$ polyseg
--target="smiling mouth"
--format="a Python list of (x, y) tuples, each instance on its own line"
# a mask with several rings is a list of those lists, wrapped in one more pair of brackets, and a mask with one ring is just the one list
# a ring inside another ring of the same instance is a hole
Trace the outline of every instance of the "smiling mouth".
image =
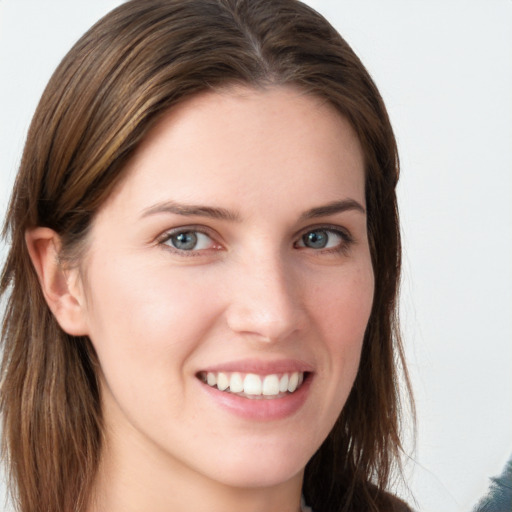
[(309, 372), (294, 372), (274, 374), (262, 375), (251, 373), (229, 372), (200, 372), (197, 377), (207, 385), (220, 391), (233, 394), (250, 399), (272, 399), (285, 397), (296, 392), (307, 378)]

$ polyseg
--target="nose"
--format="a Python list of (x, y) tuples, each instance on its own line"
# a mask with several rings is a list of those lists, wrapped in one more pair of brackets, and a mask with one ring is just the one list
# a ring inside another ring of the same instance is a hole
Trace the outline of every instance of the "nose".
[(239, 335), (248, 336), (258, 341), (270, 343), (284, 340), (301, 331), (306, 324), (306, 312), (301, 300), (301, 284), (296, 272), (279, 257), (259, 257), (255, 256), (238, 271), (232, 282), (230, 302), (226, 312), (228, 327)]

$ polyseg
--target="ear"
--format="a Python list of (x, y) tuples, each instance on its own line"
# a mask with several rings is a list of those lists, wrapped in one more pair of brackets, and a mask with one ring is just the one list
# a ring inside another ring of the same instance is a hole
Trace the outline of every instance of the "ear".
[(78, 270), (74, 268), (65, 268), (59, 260), (59, 254), (61, 247), (60, 237), (55, 231), (44, 227), (39, 227), (25, 231), (25, 239), (29, 254), (39, 279), (43, 294), (49, 307), (62, 329), (69, 334), (77, 336), (88, 334), (87, 329), (85, 302), (82, 284)]

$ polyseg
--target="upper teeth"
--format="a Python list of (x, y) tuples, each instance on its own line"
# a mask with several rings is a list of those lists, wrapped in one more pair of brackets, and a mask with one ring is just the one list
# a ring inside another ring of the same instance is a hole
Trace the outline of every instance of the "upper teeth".
[(250, 373), (244, 374), (237, 372), (230, 373), (226, 372), (209, 372), (201, 375), (203, 380), (210, 386), (215, 387), (222, 391), (229, 391), (233, 393), (241, 393), (252, 396), (275, 396), (281, 393), (289, 392), (292, 393), (302, 384), (304, 376), (304, 372), (295, 372), (280, 374), (259, 375)]

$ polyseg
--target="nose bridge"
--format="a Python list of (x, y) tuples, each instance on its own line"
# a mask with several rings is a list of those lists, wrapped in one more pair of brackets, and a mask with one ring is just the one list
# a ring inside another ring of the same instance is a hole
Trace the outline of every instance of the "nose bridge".
[(300, 299), (299, 284), (294, 277), (294, 270), (290, 264), (286, 262), (278, 250), (272, 251), (256, 251), (243, 261), (231, 298), (231, 302), (228, 312), (228, 323), (231, 329), (238, 333), (251, 334), (260, 340), (269, 342), (282, 340), (303, 326), (303, 312)]

